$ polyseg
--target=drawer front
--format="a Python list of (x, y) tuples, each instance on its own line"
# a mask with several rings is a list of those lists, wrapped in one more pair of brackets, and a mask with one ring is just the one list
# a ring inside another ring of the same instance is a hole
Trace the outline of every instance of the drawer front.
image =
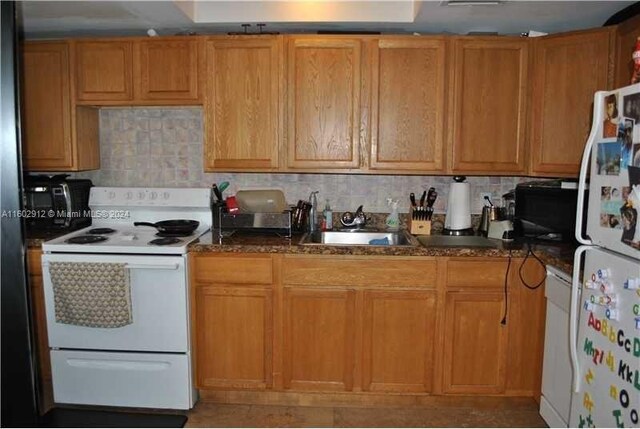
[(350, 257), (327, 257), (289, 257), (284, 259), (283, 268), (283, 283), (293, 285), (297, 284), (311, 286), (334, 286), (367, 287), (376, 286), (391, 287), (436, 288), (436, 263), (434, 259), (425, 259), (394, 257), (382, 258), (368, 257), (364, 258)]
[(253, 255), (249, 256), (206, 256), (202, 257), (196, 256), (194, 260), (195, 279), (197, 283), (220, 284), (238, 284), (269, 285), (273, 283), (273, 276), (272, 259), (270, 255)]
[(507, 267), (507, 260), (503, 261), (459, 261), (453, 260), (448, 262), (447, 267), (447, 288), (470, 288), (480, 287), (487, 288), (503, 288), (504, 284)]
[(55, 403), (100, 405), (109, 406), (180, 409), (190, 409), (193, 405), (191, 374), (188, 354), (171, 354), (90, 352), (62, 350), (51, 350), (51, 358), (53, 377), (53, 393)]

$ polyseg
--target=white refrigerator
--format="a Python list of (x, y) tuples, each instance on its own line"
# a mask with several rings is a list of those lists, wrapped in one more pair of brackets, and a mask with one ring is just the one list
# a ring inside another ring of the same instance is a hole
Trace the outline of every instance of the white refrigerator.
[[(576, 237), (581, 245), (575, 252), (570, 317), (570, 352), (574, 373), (569, 427), (640, 427), (640, 226), (637, 221), (640, 210), (640, 83), (611, 91), (597, 92), (594, 99), (593, 126), (583, 154), (579, 183)], [(586, 237), (583, 233), (582, 215), (585, 205), (584, 192), (588, 175), (589, 185)]]

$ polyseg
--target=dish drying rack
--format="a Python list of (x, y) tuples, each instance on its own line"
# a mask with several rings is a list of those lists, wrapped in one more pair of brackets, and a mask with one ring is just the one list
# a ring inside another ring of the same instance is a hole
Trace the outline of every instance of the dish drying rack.
[(292, 212), (290, 209), (282, 212), (272, 213), (245, 213), (241, 212), (233, 213), (229, 213), (224, 203), (214, 203), (212, 206), (212, 229), (218, 232), (219, 239), (230, 236), (239, 231), (263, 233), (272, 233), (284, 238), (291, 238), (293, 233)]

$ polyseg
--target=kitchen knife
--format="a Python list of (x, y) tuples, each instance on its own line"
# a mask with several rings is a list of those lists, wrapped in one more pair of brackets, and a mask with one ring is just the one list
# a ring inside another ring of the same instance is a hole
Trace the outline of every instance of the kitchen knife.
[(410, 193), (410, 200), (412, 207), (416, 208), (415, 207), (417, 206), (416, 202), (415, 195), (414, 193)]
[(425, 200), (427, 193), (427, 191), (425, 190), (422, 195), (420, 199), (420, 207), (424, 207)]
[(437, 197), (437, 191), (436, 193), (435, 188), (432, 187), (431, 189), (430, 187), (427, 197), (427, 207), (433, 207), (434, 203), (435, 202)]
[(221, 192), (218, 188), (216, 184), (215, 183), (212, 185), (212, 189), (218, 201), (218, 202), (222, 203), (223, 201), (222, 193)]

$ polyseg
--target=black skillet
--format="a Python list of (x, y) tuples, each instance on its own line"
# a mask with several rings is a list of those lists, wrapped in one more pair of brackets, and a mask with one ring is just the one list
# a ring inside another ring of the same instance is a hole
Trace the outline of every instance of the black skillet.
[(194, 220), (176, 219), (174, 220), (168, 220), (160, 221), (155, 223), (145, 222), (134, 222), (134, 226), (151, 226), (156, 228), (159, 232), (172, 234), (179, 233), (189, 233), (195, 231), (199, 225), (199, 221)]

